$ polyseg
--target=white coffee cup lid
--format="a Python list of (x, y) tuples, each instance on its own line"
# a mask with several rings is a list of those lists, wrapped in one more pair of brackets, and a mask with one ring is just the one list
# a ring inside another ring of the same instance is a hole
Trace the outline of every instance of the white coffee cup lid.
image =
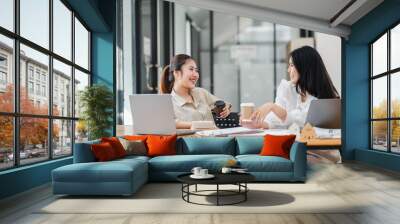
[(247, 106), (252, 107), (256, 106), (255, 105), (254, 103), (241, 103), (240, 106), (243, 107)]

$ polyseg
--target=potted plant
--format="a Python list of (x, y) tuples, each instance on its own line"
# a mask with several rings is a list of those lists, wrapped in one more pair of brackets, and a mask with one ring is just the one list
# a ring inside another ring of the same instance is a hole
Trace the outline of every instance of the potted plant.
[(110, 136), (110, 132), (106, 131), (112, 127), (113, 105), (113, 95), (109, 88), (102, 84), (96, 84), (87, 87), (80, 93), (79, 104), (81, 111), (81, 119), (84, 121), (79, 124), (84, 124), (87, 128), (89, 140), (97, 139), (103, 137)]

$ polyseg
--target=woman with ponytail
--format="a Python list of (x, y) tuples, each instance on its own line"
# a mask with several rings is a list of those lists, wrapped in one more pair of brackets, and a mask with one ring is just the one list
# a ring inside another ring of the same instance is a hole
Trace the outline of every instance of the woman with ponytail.
[[(194, 59), (187, 55), (183, 54), (177, 54), (163, 70), (161, 76), (160, 89), (160, 93), (165, 94), (171, 94), (175, 113), (176, 125), (177, 128), (183, 128), (187, 129), (192, 127), (192, 121), (213, 121), (213, 117), (211, 111), (216, 101), (220, 99), (213, 95), (203, 88), (196, 87), (196, 84), (199, 78), (199, 70)], [(220, 116), (224, 118), (230, 114), (231, 104), (227, 103)]]

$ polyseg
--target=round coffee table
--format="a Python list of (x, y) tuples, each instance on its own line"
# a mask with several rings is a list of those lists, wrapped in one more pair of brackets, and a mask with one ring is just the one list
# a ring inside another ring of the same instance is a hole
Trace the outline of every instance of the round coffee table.
[[(190, 203), (202, 205), (217, 205), (217, 206), (238, 204), (247, 200), (247, 193), (249, 190), (246, 184), (255, 180), (255, 178), (253, 175), (246, 173), (231, 173), (225, 174), (219, 173), (213, 174), (215, 177), (211, 179), (194, 179), (190, 177), (191, 173), (187, 174), (178, 175), (177, 180), (182, 183), (182, 199), (187, 202)], [(194, 202), (190, 200), (190, 196), (216, 197), (216, 204), (206, 204)], [(221, 197), (231, 197), (234, 196), (240, 196), (239, 200), (229, 203), (221, 203)], [(216, 185), (216, 190), (198, 190), (196, 185)], [(237, 190), (228, 190), (220, 189), (220, 185), (234, 185), (238, 186)], [(190, 191), (190, 186), (194, 186), (192, 185), (196, 186), (194, 191)], [(210, 192), (215, 192), (215, 194), (205, 194)]]

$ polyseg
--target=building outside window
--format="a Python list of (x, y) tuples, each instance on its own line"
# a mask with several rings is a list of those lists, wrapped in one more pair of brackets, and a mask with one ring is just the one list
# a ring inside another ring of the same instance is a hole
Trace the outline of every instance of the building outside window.
[(7, 84), (7, 56), (2, 54), (0, 54), (0, 91), (5, 91)]
[(7, 57), (6, 56), (1, 54), (0, 57), (0, 67), (5, 68), (7, 67)]
[(0, 71), (0, 84), (5, 85), (7, 84), (7, 75), (4, 71)]
[(46, 74), (44, 73), (42, 73), (41, 77), (42, 77), (41, 81), (42, 79), (42, 82), (46, 82)]
[(28, 88), (29, 94), (34, 94), (34, 83), (31, 81), (29, 81), (28, 84)]
[[(9, 88), (5, 91), (0, 89), (0, 99), (4, 98), (9, 100), (0, 100), (0, 121), (2, 128), (0, 136), (0, 170), (8, 169), (28, 164), (36, 163), (60, 157), (72, 155), (74, 139), (78, 134), (83, 141), (86, 137), (84, 127), (75, 132), (76, 122), (80, 117), (74, 114), (71, 107), (66, 109), (56, 106), (60, 88), (57, 84), (57, 79), (61, 79), (70, 86), (81, 82), (77, 79), (73, 80), (73, 71), (78, 72), (88, 80), (91, 74), (90, 67), (90, 32), (87, 27), (62, 0), (36, 0), (34, 1), (19, 1), (19, 12), (10, 11), (14, 21), (19, 21), (15, 30), (0, 23), (1, 27), (7, 29), (7, 32), (0, 28), (0, 83), (4, 83), (14, 88)], [(72, 92), (72, 88), (64, 89), (62, 93), (69, 100), (68, 105), (72, 105), (79, 100), (79, 91)], [(18, 98), (13, 98), (15, 87), (13, 81), (13, 67), (19, 63), (19, 74), (15, 74), (20, 82)], [(52, 57), (54, 53), (63, 59), (61, 63)], [(19, 55), (20, 62), (13, 61), (14, 53)], [(54, 89), (50, 89), (50, 77), (53, 77)], [(14, 104), (20, 108), (20, 112), (14, 112)], [(15, 124), (19, 131), (18, 135), (13, 132)], [(18, 43), (19, 52), (15, 51), (14, 43)], [(53, 97), (54, 104), (49, 111), (51, 98)], [(42, 133), (33, 138), (31, 132)], [(50, 48), (50, 42), (53, 42), (53, 49)], [(87, 81), (84, 86), (91, 85)], [(14, 9), (12, 4), (8, 9)], [(70, 56), (75, 54), (75, 60)], [(37, 14), (38, 10), (43, 13)], [(78, 53), (76, 48), (80, 48)], [(50, 59), (54, 63), (49, 63)], [(53, 70), (53, 74), (48, 73)], [(62, 114), (62, 119), (58, 118)], [(19, 145), (14, 145), (15, 141)], [(54, 25), (51, 29), (50, 24)]]
[(42, 96), (44, 96), (45, 98), (46, 94), (46, 86), (43, 86), (42, 84)]
[(398, 88), (400, 85), (400, 25), (396, 25), (385, 32), (370, 44), (371, 62), (370, 86), (371, 98), (371, 113), (370, 117), (371, 133), (371, 149), (376, 150), (396, 153), (400, 153), (400, 92)]
[(40, 70), (36, 69), (36, 80), (39, 81), (40, 81)]
[(36, 84), (36, 93), (35, 91), (36, 95), (40, 96), (41, 94), (40, 84)]
[(32, 66), (29, 66), (28, 75), (29, 75), (29, 79), (33, 80), (34, 78), (34, 70)]

